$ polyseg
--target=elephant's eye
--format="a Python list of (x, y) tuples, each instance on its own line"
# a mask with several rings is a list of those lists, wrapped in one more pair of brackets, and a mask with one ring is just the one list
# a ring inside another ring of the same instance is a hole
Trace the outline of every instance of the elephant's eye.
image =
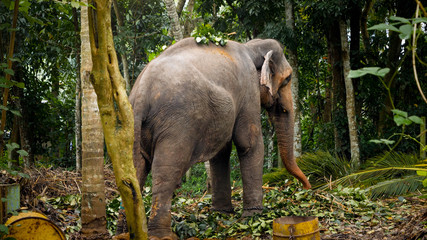
[(284, 86), (288, 84), (291, 79), (292, 75), (291, 73), (287, 78), (284, 78), (286, 79), (282, 82), (282, 86)]

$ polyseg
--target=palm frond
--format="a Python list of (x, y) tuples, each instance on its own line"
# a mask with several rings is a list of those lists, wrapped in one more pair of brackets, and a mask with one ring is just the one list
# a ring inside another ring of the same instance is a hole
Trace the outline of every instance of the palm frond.
[(366, 188), (370, 193), (370, 198), (375, 199), (380, 197), (384, 197), (397, 196), (407, 194), (423, 187), (422, 182), (424, 177), (417, 175), (409, 175), (402, 178), (398, 178), (380, 182), (375, 185)]
[(372, 191), (372, 197), (375, 197), (400, 194), (413, 191), (422, 188), (422, 177), (413, 174), (417, 171), (427, 171), (426, 165), (423, 160), (412, 154), (405, 154), (392, 152), (376, 157), (372, 158), (367, 161), (367, 168), (363, 170), (353, 173), (338, 179), (321, 187), (325, 189), (330, 185), (357, 186), (366, 188)]

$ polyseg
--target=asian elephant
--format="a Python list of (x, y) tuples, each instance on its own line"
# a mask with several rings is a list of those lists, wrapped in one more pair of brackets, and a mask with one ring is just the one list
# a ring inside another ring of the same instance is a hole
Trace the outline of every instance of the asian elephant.
[(243, 207), (245, 216), (262, 211), (262, 181), (264, 150), (260, 118), (261, 106), (268, 110), (274, 124), (281, 156), (287, 170), (297, 178), (307, 190), (311, 185), (297, 165), (293, 155), (293, 106), (290, 81), (292, 70), (284, 55), (283, 47), (275, 40), (268, 39), (264, 40), (256, 39), (243, 44), (232, 41), (223, 46), (197, 44), (192, 37), (177, 42), (148, 64), (137, 79), (130, 95), (130, 101), (133, 107), (135, 124), (134, 161), (141, 187), (144, 185), (148, 172), (152, 170), (152, 208), (148, 225), (149, 235), (161, 238), (174, 238), (171, 228), (171, 200), (175, 189), (179, 186), (183, 175), (196, 162), (210, 161), (213, 193), (212, 210), (232, 212), (230, 177), (230, 154), (233, 141), (238, 153), (243, 184)]

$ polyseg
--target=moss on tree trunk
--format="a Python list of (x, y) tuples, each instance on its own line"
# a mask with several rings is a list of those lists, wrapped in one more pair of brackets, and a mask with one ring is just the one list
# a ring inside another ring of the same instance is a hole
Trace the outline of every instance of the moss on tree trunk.
[(94, 10), (89, 13), (90, 25), (90, 38), (93, 63), (93, 68), (91, 76), (91, 81), (94, 86), (97, 96), (99, 109), (101, 117), (107, 150), (112, 162), (117, 185), (123, 201), (126, 212), (128, 227), (131, 239), (147, 239), (147, 228), (144, 204), (143, 203), (139, 183), (136, 177), (136, 172), (133, 162), (132, 154), (134, 137), (134, 123), (133, 112), (126, 93), (124, 80), (119, 70), (116, 52), (114, 48), (113, 38), (111, 26), (111, 1), (107, 0), (94, 0)]

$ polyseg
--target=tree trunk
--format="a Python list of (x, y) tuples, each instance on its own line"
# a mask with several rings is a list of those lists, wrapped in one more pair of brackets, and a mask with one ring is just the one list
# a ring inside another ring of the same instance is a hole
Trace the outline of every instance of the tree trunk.
[(92, 65), (91, 48), (89, 38), (89, 30), (88, 7), (82, 6), (81, 11), (81, 68), (82, 90), (82, 184), (82, 192), (81, 215), (82, 227), (81, 232), (84, 239), (108, 239), (109, 235), (106, 229), (106, 214), (105, 193), (103, 164), (104, 160), (103, 141), (102, 125), (97, 104), (97, 97), (90, 81), (90, 76), (92, 69)]
[(364, 54), (368, 57), (366, 57), (368, 65), (369, 65), (373, 62), (372, 57), (369, 34), (367, 28), (368, 17), (369, 13), (373, 7), (375, 0), (366, 0), (365, 5), (362, 11), (362, 13), (360, 17), (360, 29), (362, 37), (363, 44), (366, 54)]
[(179, 17), (181, 16), (183, 9), (185, 5), (186, 0), (179, 0), (176, 7), (176, 10)]
[(328, 46), (330, 54), (330, 59), (332, 74), (332, 87), (333, 91), (332, 96), (332, 119), (334, 126), (335, 152), (340, 155), (345, 156), (350, 156), (347, 145), (349, 137), (348, 134), (348, 121), (346, 121), (346, 115), (344, 106), (346, 106), (345, 85), (343, 77), (344, 76), (342, 66), (342, 57), (340, 29), (339, 22), (335, 21), (327, 30), (327, 36)]
[[(301, 136), (301, 127), (300, 114), (299, 97), (298, 62), (297, 49), (289, 49), (288, 52), (289, 59), (288, 60), (290, 65), (293, 69), (292, 80), (292, 93), (294, 105), (294, 158), (298, 158), (302, 155)], [(291, 1), (287, 0), (285, 3), (286, 26), (293, 32), (295, 28), (294, 23), (293, 6)]]
[(346, 23), (342, 20), (340, 20), (341, 45), (342, 49), (342, 57), (344, 78), (345, 82), (346, 96), (346, 107), (349, 130), (350, 140), (351, 164), (358, 169), (360, 165), (360, 153), (358, 135), (357, 130), (355, 99), (352, 79), (348, 77), (350, 70), (350, 55), (348, 46), (347, 31), (347, 27)]
[(94, 0), (94, 8), (90, 13), (89, 19), (90, 23), (90, 41), (93, 63), (93, 68), (91, 76), (91, 80), (96, 92), (107, 149), (113, 165), (117, 186), (122, 198), (126, 213), (129, 233), (131, 239), (147, 239), (147, 221), (139, 183), (133, 161), (134, 123), (133, 112), (126, 93), (124, 80), (120, 73), (118, 64), (116, 50), (115, 52), (111, 24), (111, 1), (99, 0)]
[[(81, 169), (81, 153), (82, 155), (81, 148), (81, 87), (80, 66), (81, 68), (80, 59), (80, 47), (76, 42), (76, 54), (77, 66), (78, 71), (77, 72), (75, 92), (75, 130), (74, 128), (75, 134), (75, 148), (76, 170), (78, 173)], [(80, 35), (80, 29), (78, 23), (78, 19), (77, 10), (74, 8), (72, 8), (73, 14), (73, 19), (74, 27), (76, 35)]]
[[(13, 121), (13, 125), (9, 143), (18, 143), (19, 141), (19, 117), (16, 115), (14, 115)], [(19, 167), (19, 155), (17, 152), (18, 149), (14, 149), (8, 153), (9, 155), (9, 166), (10, 168), (15, 167)]]
[[(360, 44), (360, 40), (361, 18), (362, 10), (357, 2), (350, 2), (351, 11), (350, 22), (350, 34), (351, 38), (350, 47), (350, 69), (358, 69), (362, 67), (361, 63)], [(356, 94), (355, 97), (355, 112), (356, 116), (361, 116), (362, 108), (362, 102)], [(355, 94), (359, 92), (360, 78), (355, 78), (352, 80)], [(362, 124), (361, 118), (356, 120), (359, 120)]]
[(183, 39), (182, 27), (181, 27), (174, 0), (164, 0), (166, 7), (167, 13), (169, 17), (171, 26), (171, 31), (176, 41)]
[[(8, 100), (9, 92), (9, 88), (7, 87), (3, 89), (3, 105), (4, 109), (2, 110), (0, 128), (1, 133), (4, 133), (6, 121), (6, 111)], [(12, 65), (13, 63), (11, 59), (12, 58), (14, 53), (15, 39), (16, 31), (12, 30), (11, 33), (9, 45), (8, 57), (7, 61), (8, 65), (8, 69), (12, 69)], [(12, 29), (16, 29), (19, 6), (19, 1), (15, 1), (14, 8), (12, 23)], [(4, 146), (4, 144), (3, 137), (0, 137), (0, 156), (3, 156)], [(8, 84), (10, 83), (11, 75), (7, 73), (5, 74), (5, 83)]]
[[(123, 67), (123, 76), (125, 81), (126, 89), (126, 90), (129, 95), (131, 88), (129, 73), (127, 58), (126, 54), (124, 53), (120, 53), (120, 55)], [(118, 27), (118, 32), (121, 33), (121, 29), (123, 26), (123, 20), (121, 12), (120, 12), (117, 0), (113, 0), (113, 4), (114, 10), (116, 16)]]
[(274, 143), (274, 131), (272, 126), (269, 126), (268, 128), (267, 135), (265, 136), (267, 140), (267, 157), (266, 155), (267, 163), (267, 167), (268, 169), (272, 169), (274, 165), (273, 159)]
[[(405, 49), (402, 50), (402, 41), (399, 36), (399, 33), (394, 31), (390, 31), (389, 36), (389, 47), (387, 57), (387, 62), (386, 67), (390, 69), (389, 73), (385, 75), (384, 80), (389, 89), (396, 89), (396, 81), (394, 81), (395, 73), (398, 69), (399, 63), (401, 60), (402, 53), (403, 53), (409, 50)], [(393, 100), (386, 96), (382, 110), (380, 111), (377, 129), (378, 130), (378, 134), (380, 137), (383, 133), (386, 124), (386, 120), (392, 117)], [(398, 0), (395, 2), (396, 6), (396, 16), (406, 18), (410, 18), (413, 14), (413, 10), (415, 9), (416, 1)], [(390, 11), (393, 12), (393, 10)]]

